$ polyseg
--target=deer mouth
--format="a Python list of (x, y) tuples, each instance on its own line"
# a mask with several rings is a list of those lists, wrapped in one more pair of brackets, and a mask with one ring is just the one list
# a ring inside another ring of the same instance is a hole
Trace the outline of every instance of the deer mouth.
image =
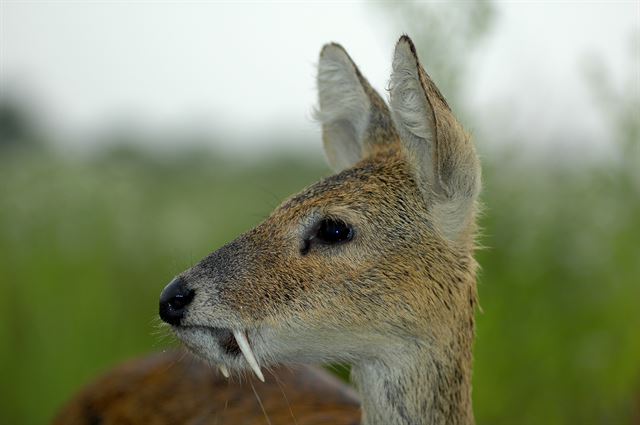
[[(246, 330), (234, 330), (227, 328), (196, 326), (183, 327), (176, 334), (188, 348), (196, 354), (212, 362), (209, 344), (202, 344), (202, 334), (206, 335), (208, 340), (212, 339), (219, 348), (220, 352), (220, 357), (237, 361), (236, 359), (242, 354), (246, 362), (257, 378), (264, 382), (264, 377), (252, 349), (248, 339)], [(221, 372), (225, 377), (229, 377), (229, 373), (225, 364), (215, 360)]]
[(235, 337), (233, 333), (230, 329), (226, 328), (208, 328), (207, 330), (211, 333), (218, 342), (223, 351), (227, 354), (231, 356), (237, 356), (241, 354), (241, 350)]

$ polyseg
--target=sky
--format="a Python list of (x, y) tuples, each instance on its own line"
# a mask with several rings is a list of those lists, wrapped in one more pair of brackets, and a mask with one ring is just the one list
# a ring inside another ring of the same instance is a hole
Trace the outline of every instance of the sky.
[[(100, 139), (86, 136), (119, 125), (161, 135), (167, 132), (190, 132), (217, 135), (209, 142), (223, 148), (259, 152), (277, 148), (307, 149), (296, 144), (319, 138), (319, 129), (310, 116), (316, 102), (315, 73), (318, 52), (324, 43), (335, 40), (345, 46), (374, 87), (384, 91), (388, 78), (393, 47), (401, 31), (373, 4), (357, 2), (314, 2), (292, 3), (173, 1), (2, 1), (0, 5), (0, 95), (26, 96), (40, 111), (63, 145), (75, 149), (91, 148)], [(563, 142), (571, 150), (579, 139), (587, 142), (592, 150), (607, 148), (607, 129), (584, 77), (584, 63), (597, 57), (610, 73), (614, 86), (622, 88), (626, 79), (636, 78), (633, 90), (640, 90), (640, 64), (630, 56), (632, 35), (640, 33), (640, 2), (539, 2), (498, 2), (494, 28), (472, 57), (465, 99), (480, 131), (496, 135), (495, 141), (519, 139), (528, 146), (550, 146)], [(160, 137), (151, 143), (172, 143)], [(428, 57), (422, 60), (428, 70)]]

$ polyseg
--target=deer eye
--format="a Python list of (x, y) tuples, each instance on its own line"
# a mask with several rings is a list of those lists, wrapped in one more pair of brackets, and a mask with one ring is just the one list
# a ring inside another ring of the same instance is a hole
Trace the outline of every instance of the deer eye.
[(353, 237), (353, 228), (342, 220), (332, 219), (327, 218), (322, 220), (319, 224), (314, 238), (325, 244), (335, 244), (350, 241)]

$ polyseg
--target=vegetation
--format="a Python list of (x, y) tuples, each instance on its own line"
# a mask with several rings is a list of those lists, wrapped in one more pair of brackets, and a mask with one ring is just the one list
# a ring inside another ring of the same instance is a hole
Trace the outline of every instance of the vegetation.
[[(195, 261), (259, 222), (284, 198), (329, 172), (318, 158), (277, 157), (252, 163), (207, 152), (185, 152), (157, 157), (134, 149), (135, 143), (83, 159), (71, 159), (54, 150), (18, 108), (0, 103), (0, 329), (2, 377), (0, 388), (0, 424), (21, 425), (44, 424), (68, 397), (98, 374), (124, 359), (173, 345), (156, 318), (158, 295), (166, 282)], [(479, 288), (482, 310), (478, 315), (478, 336), (475, 349), (474, 404), (478, 424), (621, 424), (630, 422), (634, 409), (640, 422), (640, 313), (640, 166), (640, 101), (634, 85), (617, 97), (595, 67), (591, 69), (597, 98), (609, 118), (618, 155), (598, 163), (526, 160), (514, 154), (484, 154), (483, 232), (477, 257), (482, 267)], [(426, 26), (419, 10), (410, 5), (396, 17), (410, 27), (436, 28), (413, 37), (435, 57), (434, 76), (458, 108), (466, 63), (447, 60), (450, 50), (463, 58), (489, 26), (493, 12), (489, 4), (476, 3), (471, 14), (454, 25), (436, 19)], [(446, 30), (461, 27), (468, 29), (458, 41)]]
[[(0, 424), (43, 424), (77, 388), (121, 360), (169, 346), (172, 340), (159, 330), (156, 314), (158, 293), (173, 275), (258, 222), (283, 198), (328, 173), (323, 164), (285, 157), (258, 163), (243, 163), (198, 152), (170, 157), (148, 157), (133, 150), (82, 160), (69, 160), (47, 151), (11, 150), (0, 156), (0, 281), (0, 338), (7, 344), (0, 352), (0, 363), (5, 365), (0, 397)], [(640, 264), (638, 245), (640, 234), (640, 187), (627, 168), (602, 165), (550, 168), (511, 159), (490, 163), (485, 160), (485, 212), (482, 220), (480, 296), (483, 312), (479, 314), (474, 383), (475, 408), (479, 423), (620, 424), (629, 419), (640, 381), (640, 316), (638, 312)]]

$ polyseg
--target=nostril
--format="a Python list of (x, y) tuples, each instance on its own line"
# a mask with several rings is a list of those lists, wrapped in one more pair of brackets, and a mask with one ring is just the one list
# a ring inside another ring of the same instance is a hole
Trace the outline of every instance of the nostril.
[(175, 278), (165, 287), (160, 296), (159, 309), (159, 314), (162, 320), (172, 325), (179, 325), (185, 314), (186, 307), (190, 304), (193, 299), (195, 294), (194, 290), (188, 288), (186, 282), (180, 278)]
[(180, 310), (189, 305), (192, 300), (194, 296), (194, 290), (188, 289), (183, 293), (178, 293), (172, 298), (168, 301), (169, 305), (175, 310)]

